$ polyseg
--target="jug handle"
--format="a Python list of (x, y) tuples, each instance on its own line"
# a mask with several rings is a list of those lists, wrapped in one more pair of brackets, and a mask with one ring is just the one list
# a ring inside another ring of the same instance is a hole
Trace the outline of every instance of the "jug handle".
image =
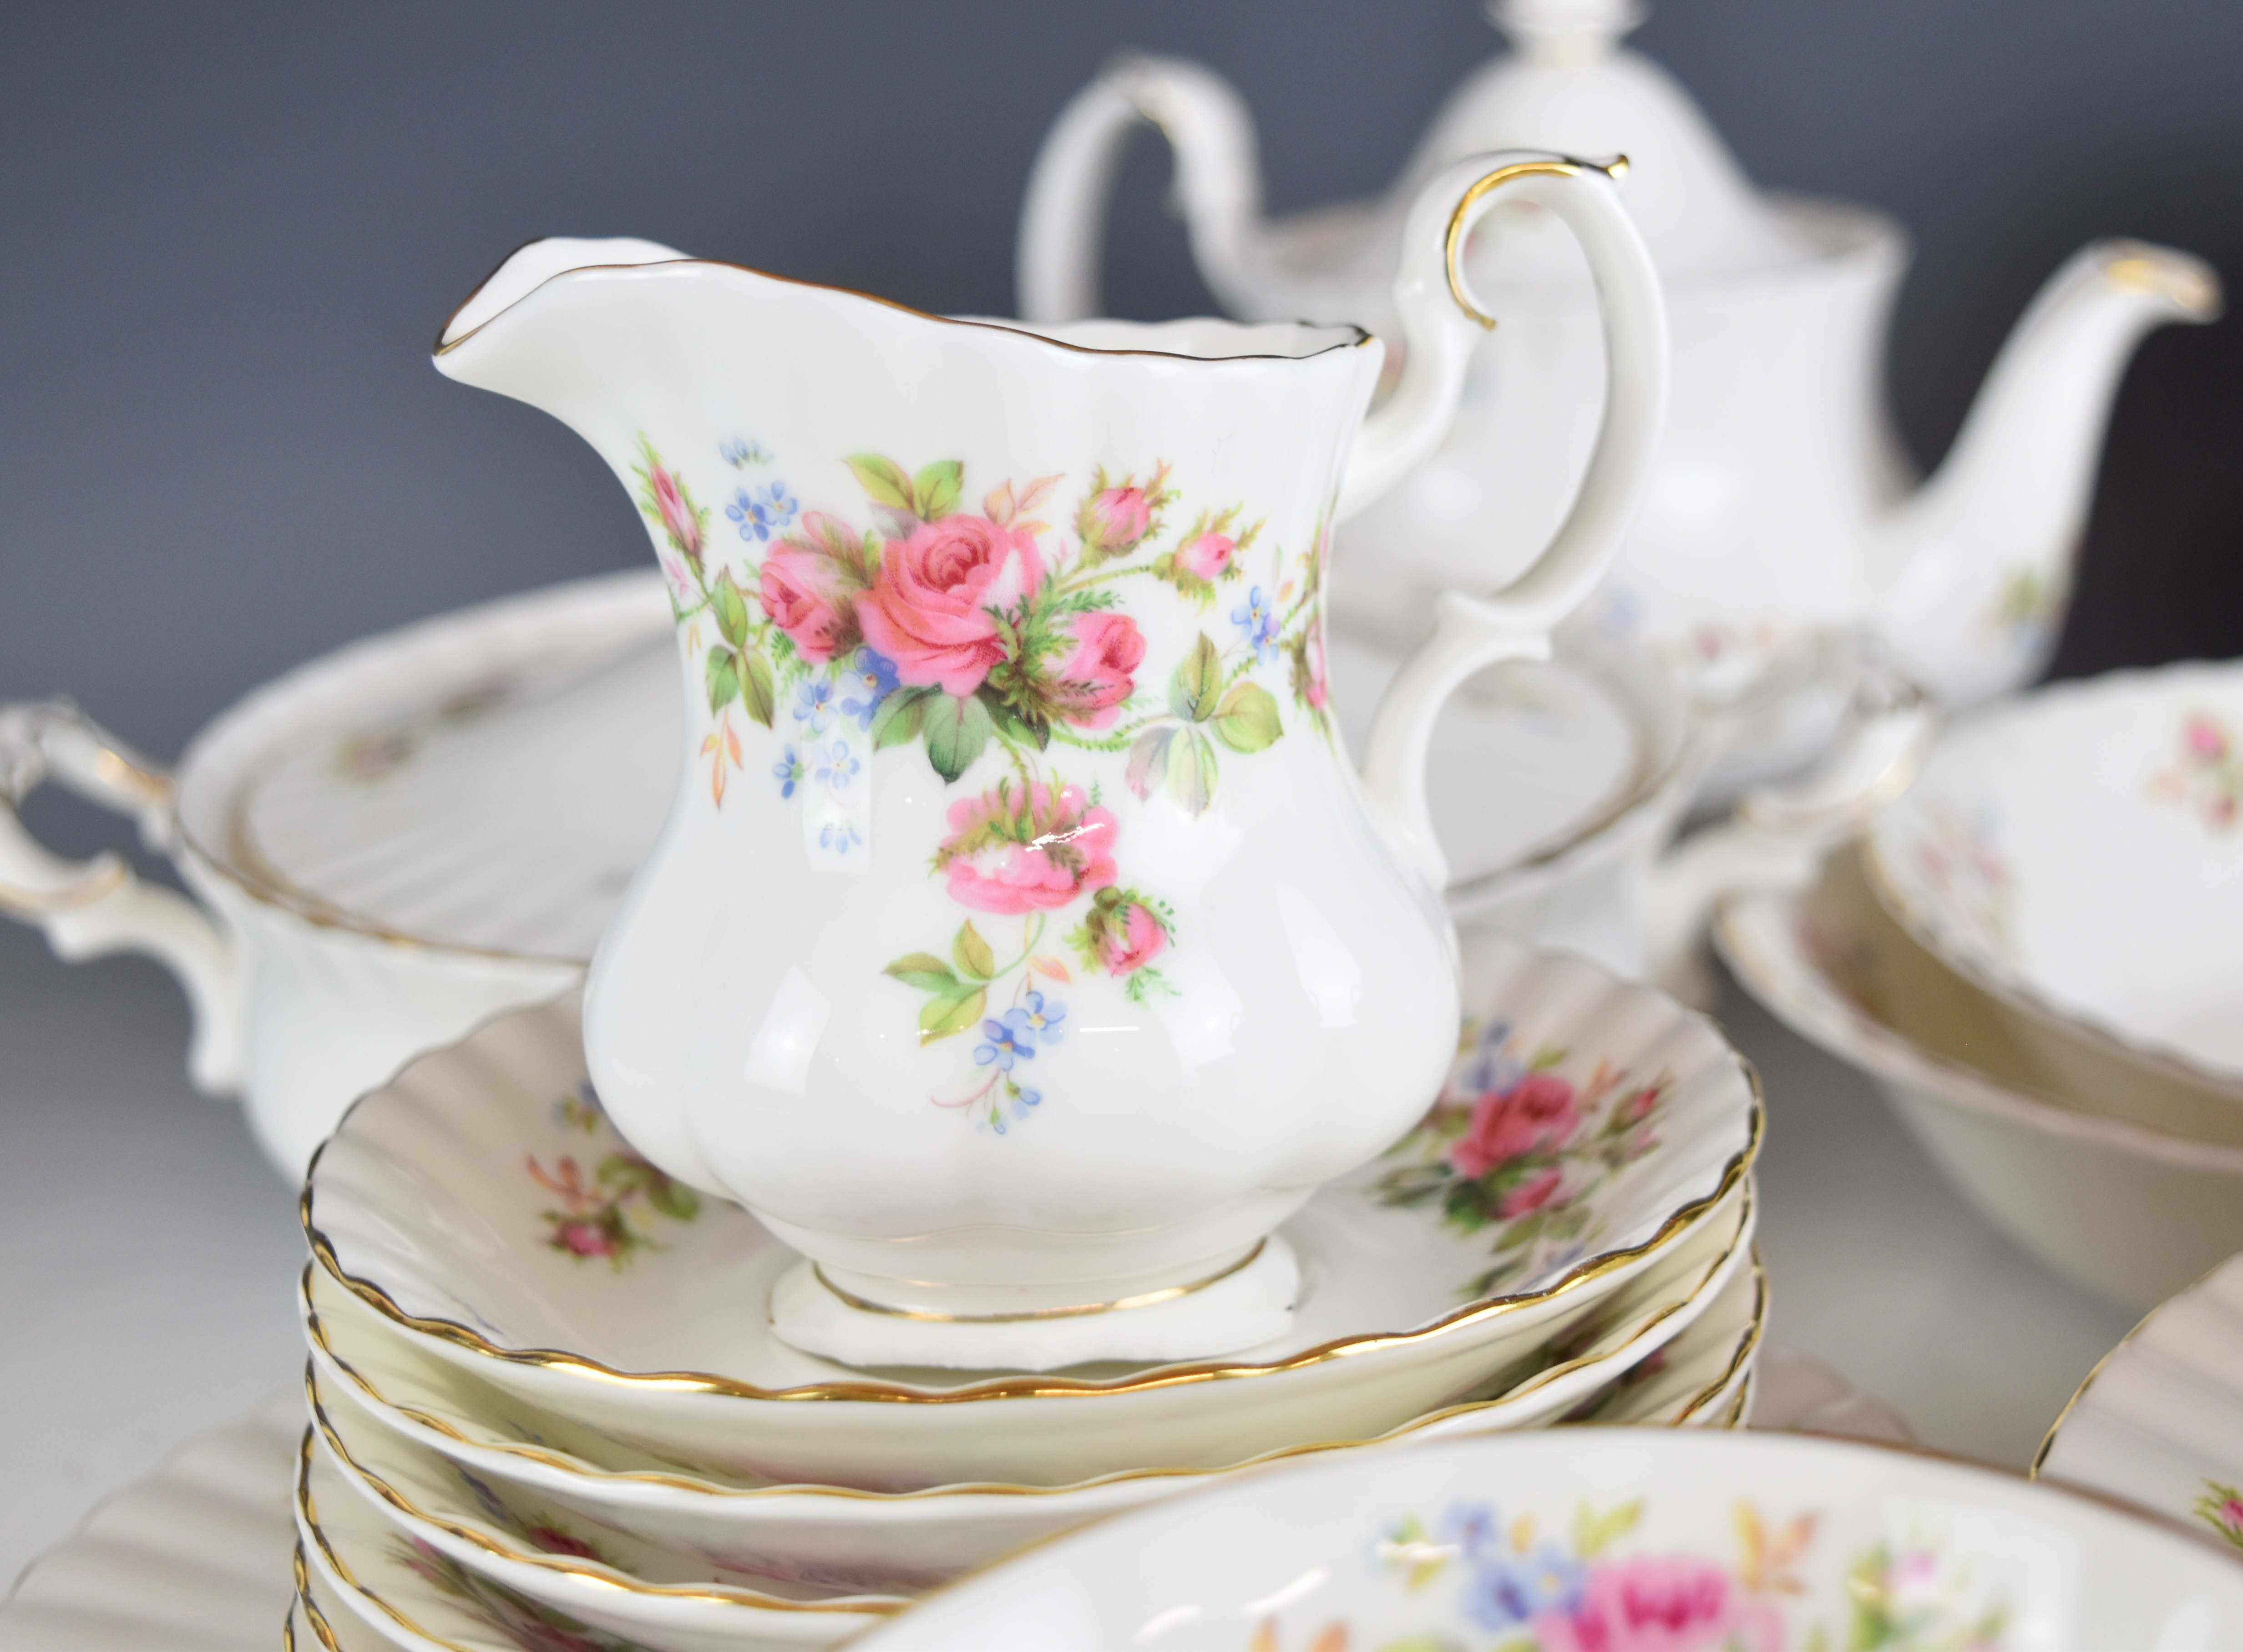
[(1687, 1003), (1704, 1007), (1713, 996), (1703, 946), (1708, 920), (1722, 901), (1740, 894), (1802, 889), (1813, 881), (1830, 850), (1859, 833), (1876, 813), (1908, 790), (1937, 730), (1936, 710), (1927, 692), (1891, 661), (1875, 638), (1861, 635), (1827, 644), (1825, 670), (1853, 669), (1854, 687), (1842, 722), (1827, 752), (1802, 776), (1748, 791), (1728, 817), (1696, 832), (1667, 851), (1653, 870), (1647, 909), (1646, 976), (1656, 984)]
[(1221, 303), (1237, 312), (1249, 289), (1244, 238), (1260, 216), (1261, 185), (1254, 123), (1243, 98), (1220, 75), (1189, 61), (1128, 52), (1116, 57), (1061, 111), (1039, 151), (1025, 192), (1016, 257), (1017, 296), (1022, 319), (1036, 324), (1087, 319), (1102, 312), (1099, 273), (1103, 221), (1127, 144), (1141, 124), (1150, 122), (1166, 136), (1175, 156), (1175, 192), (1189, 226), (1195, 261)]
[(152, 956), (178, 978), (194, 1013), (188, 1071), (198, 1090), (223, 1094), (239, 1086), (244, 1065), (246, 1007), (235, 946), (200, 906), (171, 889), (141, 883), (123, 858), (107, 852), (84, 862), (70, 861), (37, 842), (17, 813), (24, 798), (50, 776), (72, 793), (136, 820), (149, 848), (168, 852), (174, 840), (171, 778), (99, 729), (68, 699), (0, 704), (0, 910), (43, 930), (57, 956), (72, 963), (127, 950)]
[(1393, 393), (1358, 433), (1334, 513), (1342, 518), (1393, 484), (1441, 443), (1456, 413), (1472, 352), (1483, 330), (1496, 324), (1472, 296), (1461, 265), (1472, 227), (1497, 204), (1528, 201), (1555, 212), (1581, 243), (1599, 291), (1606, 354), (1606, 398), (1597, 441), (1572, 509), (1539, 558), (1509, 586), (1485, 596), (1448, 590), (1437, 600), (1434, 634), (1407, 658), (1382, 699), (1371, 729), (1362, 782), (1418, 874), (1435, 890), (1447, 884), (1447, 865), (1433, 829), (1426, 796), (1426, 766), (1436, 716), (1450, 693), (1478, 671), (1500, 660), (1548, 658), (1551, 632), (1601, 581), (1634, 512), (1655, 453), (1667, 397), (1667, 332), (1661, 288), (1652, 259), (1618, 198), (1625, 158), (1596, 164), (1555, 155), (1512, 152), (1474, 157), (1447, 168), (1420, 190), (1410, 211), (1394, 294), (1408, 353)]

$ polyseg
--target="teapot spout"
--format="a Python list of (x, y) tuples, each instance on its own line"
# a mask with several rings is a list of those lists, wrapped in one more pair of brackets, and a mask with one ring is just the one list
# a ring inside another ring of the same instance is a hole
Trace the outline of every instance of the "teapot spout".
[(1023, 201), (1016, 272), (1020, 314), (1030, 322), (1056, 324), (1103, 314), (1098, 275), (1108, 198), (1129, 139), (1139, 126), (1150, 122), (1168, 138), (1175, 154), (1175, 199), (1188, 226), (1196, 266), (1221, 304), (1232, 314), (1259, 314), (1262, 284), (1256, 267), (1262, 216), (1262, 182), (1254, 119), (1241, 96), (1220, 75), (1189, 61), (1131, 53), (1118, 57), (1061, 111), (1036, 159)]
[(2011, 332), (1940, 471), (1881, 523), (1869, 550), (1868, 574), (1884, 587), (1874, 595), (1876, 626), (1910, 674), (1954, 706), (2017, 687), (2043, 667), (2058, 634), (2116, 385), (2143, 333), (2168, 321), (2209, 322), (2221, 312), (2220, 284), (2211, 266), (2186, 253), (2131, 240), (2109, 240), (2084, 247), (2048, 280)]

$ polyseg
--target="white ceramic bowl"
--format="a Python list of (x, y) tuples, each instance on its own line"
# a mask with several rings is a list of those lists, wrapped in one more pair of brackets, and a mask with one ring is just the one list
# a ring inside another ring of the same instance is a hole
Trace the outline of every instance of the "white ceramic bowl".
[(1803, 894), (1734, 897), (1723, 904), (1715, 938), (1737, 978), (1774, 1014), (1801, 1034), (1875, 1078), (1912, 1136), (1959, 1190), (2014, 1239), (2070, 1279), (2139, 1310), (2157, 1303), (2243, 1245), (2243, 1149), (2183, 1140), (2068, 1105), (2035, 1091), (2036, 1069), (1998, 1010), (1900, 931), (1867, 887), (1855, 853), (1833, 855), (1818, 885)]
[(899, 1491), (975, 1479), (1059, 1485), (1148, 1464), (1210, 1467), (1306, 1440), (1370, 1438), (1454, 1400), (1570, 1329), (1703, 1224), (1728, 1225), (1757, 1141), (1759, 1107), (1749, 1071), (1709, 1024), (1647, 988), (1622, 984), (1589, 965), (1485, 936), (1468, 950), (1465, 997), (1478, 1016), (1445, 1101), (1385, 1158), (1321, 1192), (1283, 1231), (1305, 1263), (1304, 1291), (1289, 1338), (1221, 1362), (1031, 1377), (854, 1372), (791, 1351), (770, 1334), (764, 1303), (791, 1255), (737, 1207), (698, 1201), (650, 1172), (589, 1107), (571, 1005), (502, 1017), (452, 1051), (423, 1058), (354, 1108), (316, 1162), (305, 1196), (306, 1223), (319, 1264), (418, 1346), (529, 1402), (690, 1468)]
[[(916, 1592), (1055, 1531), (1203, 1484), (1211, 1472), (1147, 1467), (1069, 1487), (980, 1483), (887, 1495), (839, 1487), (714, 1481), (630, 1454), (564, 1420), (532, 1413), (444, 1367), (414, 1360), (412, 1349), (374, 1328), (313, 1315), (308, 1317), (313, 1397), (342, 1457), (433, 1517), (475, 1520), (456, 1484), (482, 1485), (530, 1512), (530, 1524), (566, 1525), (653, 1543), (755, 1587), (757, 1578), (790, 1588)], [(1691, 1261), (1687, 1304), (1650, 1296), (1586, 1346), (1551, 1351), (1555, 1362), (1526, 1379), (1510, 1396), (1449, 1407), (1406, 1424), (1374, 1444), (1548, 1421), (1557, 1414), (1548, 1394), (1586, 1393), (1568, 1417), (1700, 1424), (1724, 1420), (1748, 1374), (1764, 1312), (1763, 1287), (1742, 1232), (1709, 1259)], [(1337, 1441), (1303, 1445), (1276, 1455), (1361, 1448)], [(1672, 1320), (1688, 1322), (1668, 1340)]]
[(1865, 1443), (1747, 1431), (1594, 1429), (1494, 1436), (1273, 1467), (1062, 1538), (933, 1596), (855, 1643), (866, 1652), (1171, 1652), (1523, 1646), (1669, 1652), (1804, 1646), (2126, 1648), (2234, 1645), (2243, 1641), (2243, 1566), (2183, 1529), (1984, 1467)]
[(1873, 824), (1868, 863), (1881, 897), (1914, 937), (2008, 1005), (2024, 1044), (2045, 1067), (2062, 1069), (2068, 1046), (2045, 1044), (2044, 1029), (2101, 1044), (2130, 1062), (2163, 1069), (2243, 1106), (2243, 665), (2186, 664), (2053, 686), (1960, 719), (1941, 738), (1913, 791)]
[[(450, 1043), (493, 1012), (548, 997), (576, 980), (627, 880), (656, 840), (682, 758), (670, 731), (677, 691), (670, 609), (657, 571), (564, 584), (447, 614), (358, 642), (286, 673), (226, 711), (192, 742), (172, 776), (135, 755), (63, 702), (0, 707), (0, 910), (40, 924), (65, 958), (130, 949), (152, 952), (178, 973), (197, 1012), (192, 1075), (205, 1090), (242, 1091), (259, 1143), (292, 1183), (348, 1102), (421, 1051)], [(203, 907), (135, 879), (119, 859), (71, 863), (48, 853), (26, 834), (10, 806), (44, 776), (138, 819), (145, 839), (169, 853)]]
[(2069, 1401), (2036, 1455), (2034, 1474), (2114, 1495), (2178, 1521), (2192, 1523), (2243, 1551), (2243, 1259), (2232, 1259), (2149, 1313), (2097, 1367)]

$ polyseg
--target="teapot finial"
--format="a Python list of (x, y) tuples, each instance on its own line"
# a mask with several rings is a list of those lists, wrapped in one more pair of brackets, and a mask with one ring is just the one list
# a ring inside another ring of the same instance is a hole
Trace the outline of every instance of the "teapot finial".
[(1640, 0), (1485, 0), (1489, 19), (1510, 38), (1515, 49), (1541, 65), (1555, 67), (1579, 67), (1600, 60), (1645, 19), (1649, 8)]

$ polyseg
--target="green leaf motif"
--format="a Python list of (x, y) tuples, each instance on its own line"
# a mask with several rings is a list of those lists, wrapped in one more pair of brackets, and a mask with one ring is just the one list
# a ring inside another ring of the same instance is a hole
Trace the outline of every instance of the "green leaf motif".
[(962, 699), (938, 692), (926, 700), (921, 728), (931, 764), (947, 783), (956, 782), (981, 754), (994, 734), (994, 724), (986, 705), (978, 698)]
[(919, 1023), (922, 1044), (969, 1030), (980, 1023), (986, 1003), (986, 989), (978, 985), (960, 993), (931, 997), (919, 1011)]
[(737, 649), (746, 650), (749, 613), (744, 594), (734, 580), (731, 571), (728, 568), (721, 573), (711, 594), (712, 608), (719, 633)]
[(1211, 723), (1214, 734), (1231, 750), (1243, 754), (1259, 752), (1275, 742), (1284, 733), (1276, 698), (1256, 683), (1242, 681), (1224, 695)]
[(1202, 632), (1171, 680), (1169, 702), (1175, 714), (1195, 722), (1203, 722), (1215, 712), (1223, 675), (1218, 653), (1212, 641)]
[(881, 702), (870, 728), (875, 750), (907, 742), (919, 735), (927, 699), (938, 691), (926, 687), (892, 690)]
[(712, 713), (722, 710), (739, 692), (740, 681), (738, 665), (740, 656), (731, 647), (720, 644), (710, 648), (704, 661), (705, 682), (710, 708)]
[(993, 950), (969, 919), (962, 925), (954, 940), (953, 957), (961, 974), (975, 980), (986, 981), (996, 975), (996, 960)]
[(740, 656), (745, 665), (739, 687), (741, 699), (748, 714), (753, 720), (769, 729), (773, 725), (777, 700), (771, 667), (760, 652), (749, 651)]
[(1573, 1538), (1577, 1555), (1583, 1560), (1593, 1559), (1611, 1544), (1633, 1529), (1640, 1519), (1644, 1506), (1639, 1499), (1620, 1505), (1599, 1516), (1585, 1501), (1577, 1512)]
[(962, 462), (954, 460), (940, 461), (922, 468), (913, 480), (911, 486), (916, 500), (915, 512), (923, 520), (933, 521), (955, 513), (962, 489)]
[(694, 1189), (664, 1176), (646, 1189), (649, 1202), (658, 1212), (680, 1221), (690, 1221), (697, 1218), (701, 1206), (700, 1197)]
[(1143, 732), (1131, 745), (1124, 776), (1129, 789), (1142, 800), (1148, 799), (1152, 790), (1163, 782), (1168, 773), (1169, 749), (1179, 731), (1174, 725), (1163, 724)]
[(1205, 735), (1196, 728), (1180, 731), (1170, 747), (1166, 779), (1169, 796), (1191, 816), (1197, 817), (1209, 806), (1218, 777), (1215, 749)]
[(1015, 745), (1033, 744), (1040, 750), (1047, 749), (1052, 736), (1048, 722), (1031, 721), (1014, 707), (1007, 703), (986, 684), (976, 695), (988, 708), (996, 731), (1003, 739)]
[(885, 457), (871, 454), (850, 455), (845, 461), (873, 502), (918, 514), (912, 480), (898, 465)]
[(960, 991), (960, 985), (950, 966), (939, 957), (923, 952), (906, 955), (885, 966), (884, 973), (919, 990), (943, 995), (953, 995)]

